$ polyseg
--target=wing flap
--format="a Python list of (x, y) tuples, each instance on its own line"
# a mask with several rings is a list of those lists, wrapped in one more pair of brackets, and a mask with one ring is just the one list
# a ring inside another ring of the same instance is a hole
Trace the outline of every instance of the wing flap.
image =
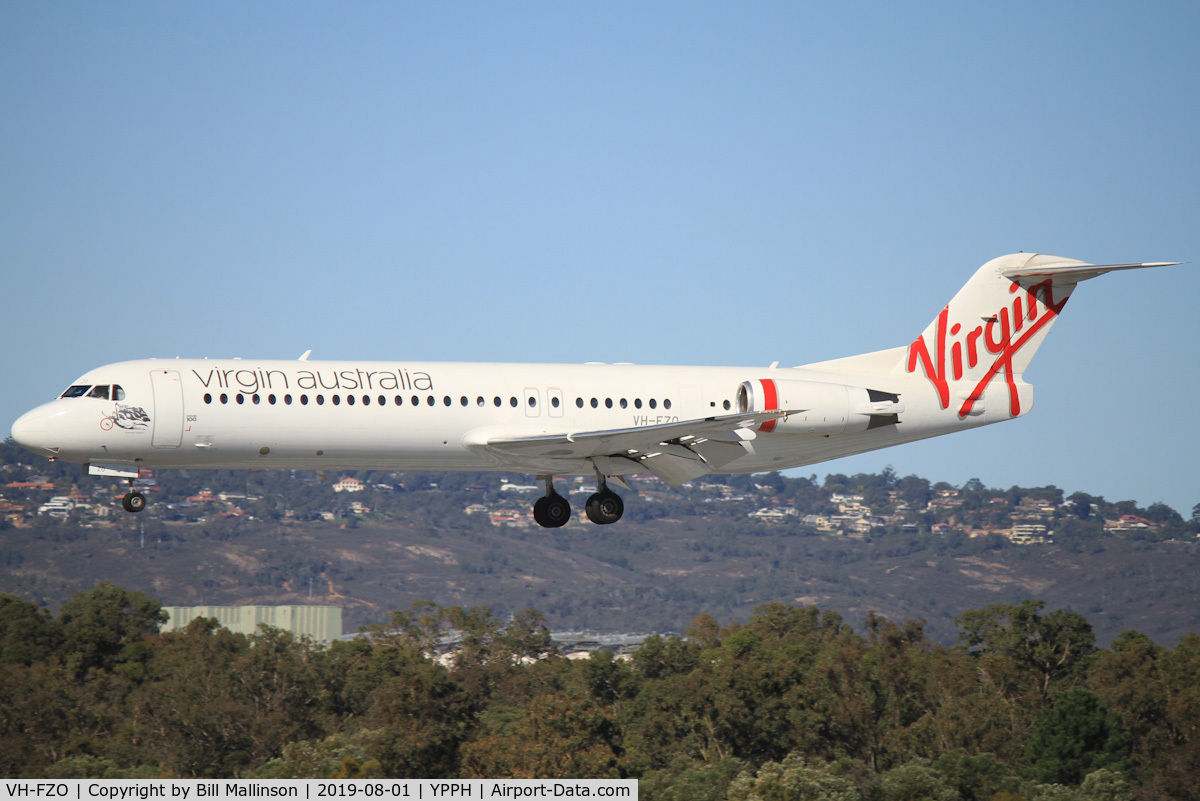
[(640, 460), (641, 465), (657, 475), (674, 488), (711, 472), (702, 461), (686, 459), (667, 454), (658, 454), (645, 457)]
[(768, 412), (744, 413), (640, 427), (533, 436), (481, 431), (468, 436), (467, 444), (511, 459), (542, 460), (595, 460), (599, 469), (604, 463), (643, 468), (658, 475), (674, 487), (725, 466), (748, 453), (743, 443), (755, 439), (758, 426), (786, 415), (786, 411), (774, 410)]

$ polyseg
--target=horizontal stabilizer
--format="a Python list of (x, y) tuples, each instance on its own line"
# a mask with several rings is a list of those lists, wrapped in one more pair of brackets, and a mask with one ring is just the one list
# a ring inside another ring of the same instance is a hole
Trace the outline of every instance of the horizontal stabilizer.
[(1055, 285), (1074, 284), (1113, 271), (1175, 265), (1181, 262), (1130, 263), (1102, 265), (1084, 264), (1074, 261), (1064, 261), (1059, 263), (1040, 264), (1036, 266), (1018, 267), (1004, 270), (1002, 274), (1007, 278), (1014, 280), (1023, 279), (1051, 279)]

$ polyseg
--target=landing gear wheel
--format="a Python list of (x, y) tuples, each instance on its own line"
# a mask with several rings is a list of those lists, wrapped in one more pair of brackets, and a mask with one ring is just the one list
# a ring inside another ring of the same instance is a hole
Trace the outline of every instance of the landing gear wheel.
[(555, 528), (563, 526), (569, 519), (571, 514), (570, 504), (566, 499), (557, 494), (543, 496), (534, 505), (533, 513), (535, 521), (541, 526), (547, 528)]
[(142, 511), (145, 507), (147, 503), (145, 495), (139, 492), (129, 492), (122, 497), (122, 507), (126, 512), (135, 513)]
[(588, 497), (585, 507), (585, 512), (588, 518), (595, 524), (609, 524), (617, 522), (622, 516), (624, 507), (621, 497), (614, 492), (606, 488)]

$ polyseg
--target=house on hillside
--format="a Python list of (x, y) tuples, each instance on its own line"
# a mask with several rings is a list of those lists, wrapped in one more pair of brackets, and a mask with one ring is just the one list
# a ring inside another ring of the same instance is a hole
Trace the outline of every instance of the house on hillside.
[(1158, 527), (1152, 521), (1133, 515), (1124, 515), (1116, 520), (1105, 520), (1104, 528), (1105, 532), (1116, 533), (1143, 531)]
[(1049, 542), (1049, 533), (1046, 526), (1041, 524), (1019, 524), (1014, 526), (1007, 532), (1002, 532), (1005, 537), (1015, 544), (1023, 545), (1038, 544)]

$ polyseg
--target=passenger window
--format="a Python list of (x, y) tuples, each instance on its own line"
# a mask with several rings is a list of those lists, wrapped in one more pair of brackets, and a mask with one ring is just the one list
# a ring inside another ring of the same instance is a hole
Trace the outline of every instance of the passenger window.
[(557, 409), (560, 405), (560, 399), (556, 396), (551, 397), (551, 405)]
[(528, 399), (528, 406), (532, 408), (536, 406), (536, 398), (532, 396), (531, 395)]
[(276, 396), (273, 394), (269, 394), (268, 397), (268, 402), (271, 406), (276, 404)]
[(731, 402), (727, 399), (723, 401), (723, 407), (726, 411), (731, 409)]
[(212, 403), (212, 396), (209, 392), (204, 395), (204, 401), (207, 405)]
[(259, 394), (255, 393), (252, 397), (252, 401), (255, 405), (259, 405), (261, 400)]
[(598, 408), (598, 399), (593, 397), (590, 401), (590, 404), (593, 409)]
[(351, 395), (347, 395), (347, 404), (353, 406), (355, 403), (355, 396)]
[(611, 409), (613, 406), (613, 402), (611, 398), (606, 398), (605, 403), (606, 408)]
[(308, 405), (309, 401), (307, 395), (303, 393), (300, 397), (300, 401), (301, 405)]
[(511, 397), (510, 400), (510, 406), (514, 408), (518, 407), (518, 402), (516, 397)]
[(228, 396), (225, 392), (220, 395), (220, 401), (223, 405), (228, 403)]
[(332, 396), (332, 403), (336, 406), (340, 405), (341, 401), (339, 393)]
[(670, 410), (671, 406), (671, 402), (669, 399), (665, 399), (663, 403), (664, 409)]
[(583, 408), (584, 406), (584, 401), (581, 397), (577, 397), (576, 402), (577, 408)]
[(403, 405), (403, 401), (402, 396), (396, 395), (394, 398), (394, 402), (397, 407)]
[(316, 397), (316, 401), (317, 405), (324, 405), (325, 400), (323, 395), (319, 394)]
[(485, 400), (482, 396), (478, 396), (476, 401), (477, 407), (485, 407)]
[(654, 399), (650, 399), (648, 403), (648, 404), (651, 409), (655, 409), (657, 406), (657, 401)]
[(635, 398), (634, 404), (635, 408), (640, 409), (642, 406), (642, 402), (640, 398), (636, 399)]
[(460, 400), (461, 406), (465, 407), (468, 406), (469, 402), (468, 398), (466, 396), (462, 396)]
[(435, 405), (435, 398), (431, 395), (427, 397), (427, 405), (431, 407)]
[(113, 385), (113, 391), (112, 400), (117, 401), (121, 401), (125, 399), (126, 393), (120, 385)]
[(97, 399), (110, 400), (109, 395), (110, 387), (107, 385), (97, 385), (88, 393), (88, 397)]
[(414, 394), (411, 398), (411, 404), (414, 406), (419, 406), (419, 397), (415, 395)]
[(245, 397), (242, 393), (236, 394), (236, 404), (243, 405), (245, 401)]
[(90, 388), (90, 385), (76, 385), (69, 388), (59, 397), (64, 398), (77, 398), (85, 395)]
[(385, 406), (386, 404), (386, 400), (385, 396), (381, 395), (377, 397), (378, 405), (381, 406)]
[(447, 408), (448, 407), (452, 405), (452, 399), (448, 396), (444, 396), (444, 404)]

